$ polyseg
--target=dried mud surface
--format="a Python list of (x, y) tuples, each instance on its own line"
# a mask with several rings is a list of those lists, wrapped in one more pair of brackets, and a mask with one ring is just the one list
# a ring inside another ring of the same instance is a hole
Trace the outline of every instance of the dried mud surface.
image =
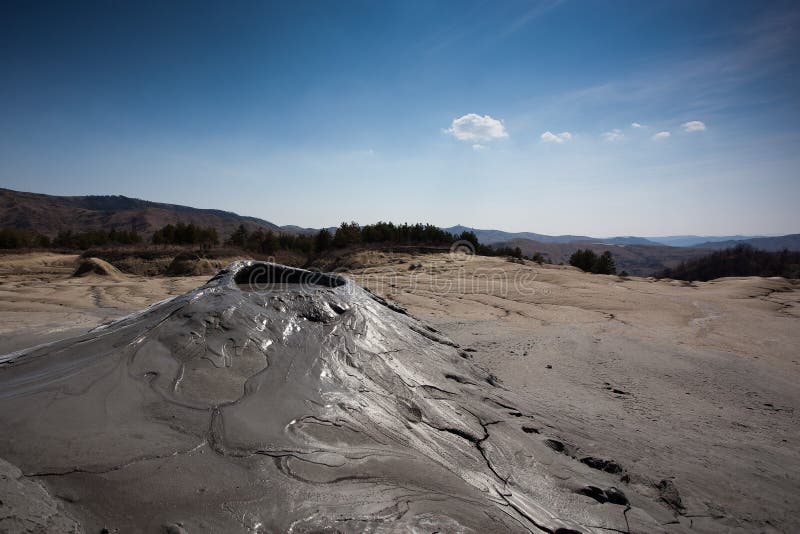
[[(798, 290), (786, 280), (730, 279), (695, 285), (588, 275), (570, 269), (483, 259), (433, 255), (385, 260), (347, 275), (356, 283), (307, 278), (266, 285), (245, 262), (236, 264), (205, 285), (186, 279), (124, 277), (118, 280), (71, 279), (59, 272), (6, 272), (0, 275), (0, 317), (10, 336), (0, 341), (0, 353), (10, 352), (52, 326), (71, 321), (86, 333), (0, 359), (0, 531), (40, 531), (47, 520), (60, 531), (227, 532), (717, 532), (792, 532), (800, 526), (794, 512), (800, 508), (800, 454), (798, 450)], [(89, 332), (84, 331), (174, 293), (193, 282), (201, 287)], [(108, 308), (99, 308), (93, 296), (99, 286), (105, 295), (120, 295)]]
[[(445, 255), (411, 260), (416, 267), (409, 272), (408, 265), (379, 265), (359, 271), (354, 279), (392, 299), (457, 342), (474, 363), (497, 376), (501, 385), (519, 396), (541, 423), (530, 425), (532, 435), (557, 441), (564, 446), (549, 442), (570, 461), (580, 461), (605, 475), (627, 494), (631, 488), (663, 504), (668, 515), (658, 518), (662, 525), (655, 529), (629, 520), (632, 532), (673, 532), (685, 527), (694, 532), (800, 532), (800, 425), (800, 284), (782, 279), (732, 278), (700, 283), (583, 274), (570, 267), (522, 265), (492, 258), (471, 258), (464, 262)], [(570, 483), (577, 487), (585, 483), (577, 478)], [(592, 489), (586, 498), (600, 495)]]

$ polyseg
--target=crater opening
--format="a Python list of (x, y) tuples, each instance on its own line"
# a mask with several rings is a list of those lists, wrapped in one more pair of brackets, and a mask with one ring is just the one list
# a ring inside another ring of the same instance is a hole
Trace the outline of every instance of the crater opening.
[(338, 287), (346, 284), (346, 279), (340, 276), (311, 271), (270, 263), (255, 263), (237, 271), (233, 280), (242, 291), (262, 291), (296, 289), (304, 289), (322, 287)]

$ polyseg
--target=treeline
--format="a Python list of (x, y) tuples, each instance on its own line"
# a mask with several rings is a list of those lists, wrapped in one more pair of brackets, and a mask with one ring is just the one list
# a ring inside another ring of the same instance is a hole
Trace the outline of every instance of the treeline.
[[(333, 231), (322, 229), (315, 234), (294, 234), (261, 229), (250, 230), (242, 224), (224, 241), (225, 245), (253, 252), (270, 255), (282, 251), (293, 251), (307, 255), (322, 253), (329, 250), (350, 247), (382, 245), (400, 245), (442, 247), (449, 247), (457, 241), (464, 241), (475, 254), (489, 256), (509, 256), (519, 259), (526, 258), (519, 247), (500, 246), (496, 247), (481, 244), (474, 232), (466, 231), (459, 234), (452, 234), (430, 224), (397, 224), (385, 222), (361, 226), (355, 222), (344, 222)], [(35, 232), (15, 229), (0, 229), (0, 248), (54, 248), (80, 250), (121, 245), (137, 245), (144, 241), (136, 231), (113, 229), (82, 232), (62, 231), (52, 240)], [(178, 222), (166, 225), (154, 232), (150, 240), (153, 245), (198, 245), (204, 249), (220, 244), (220, 238), (216, 229)], [(541, 263), (545, 260), (537, 253), (532, 259)]]
[(375, 224), (361, 227), (356, 222), (343, 223), (336, 231), (333, 242), (334, 246), (343, 246), (360, 242), (369, 243), (427, 244), (436, 245), (450, 244), (458, 238), (447, 232), (431, 224), (397, 225), (390, 222), (379, 222)]
[(112, 229), (107, 231), (99, 230), (83, 232), (61, 231), (53, 239), (33, 231), (11, 228), (1, 228), (0, 233), (0, 249), (44, 248), (67, 249), (79, 249), (83, 250), (94, 247), (101, 247), (117, 245), (131, 245), (138, 244), (143, 241), (141, 236), (133, 230), (124, 230)]
[(770, 252), (756, 249), (746, 244), (741, 244), (734, 247), (714, 252), (708, 255), (681, 263), (678, 267), (666, 269), (656, 274), (656, 278), (669, 278), (690, 281), (706, 281), (729, 276), (756, 276), (769, 277), (778, 276), (786, 278), (800, 278), (800, 251), (793, 251), (785, 250), (778, 252)]
[(333, 249), (370, 245), (418, 245), (448, 247), (459, 240), (468, 242), (472, 250), (478, 255), (524, 257), (519, 247), (501, 247), (495, 248), (481, 244), (475, 234), (469, 231), (454, 235), (430, 224), (396, 224), (389, 222), (379, 222), (375, 224), (361, 226), (355, 222), (344, 222), (333, 232), (323, 229), (311, 235), (278, 233), (261, 229), (250, 231), (242, 225), (227, 239), (226, 245), (264, 254), (273, 254), (284, 249), (305, 254), (320, 253)]
[(0, 249), (44, 248), (51, 247), (51, 241), (49, 237), (37, 233), (33, 231), (13, 228), (0, 228)]
[(213, 246), (219, 244), (219, 239), (216, 228), (211, 227), (203, 228), (192, 223), (186, 224), (179, 222), (176, 225), (168, 224), (160, 229), (155, 231), (151, 239), (153, 244), (160, 245), (165, 245), (169, 244), (178, 245), (190, 245)]
[(249, 231), (242, 225), (227, 239), (226, 244), (247, 250), (267, 254), (271, 254), (281, 250), (291, 250), (306, 254), (323, 252), (332, 249), (369, 244), (441, 245), (446, 247), (459, 238), (430, 224), (398, 225), (382, 222), (371, 225), (361, 226), (354, 222), (343, 222), (333, 233), (326, 228), (312, 235), (278, 233), (261, 229)]
[(314, 236), (298, 234), (277, 233), (270, 230), (266, 231), (260, 228), (254, 231), (249, 231), (241, 224), (226, 241), (225, 244), (245, 250), (265, 254), (273, 254), (281, 250), (290, 250), (308, 254), (314, 249)]
[(509, 256), (519, 259), (524, 258), (520, 247), (501, 246), (497, 248), (480, 243), (475, 233), (471, 231), (465, 231), (459, 234), (452, 234), (430, 224), (396, 225), (390, 222), (381, 222), (371, 225), (360, 226), (354, 222), (341, 224), (333, 235), (329, 242), (324, 233), (331, 234), (323, 229), (317, 235), (317, 242), (328, 243), (329, 247), (342, 247), (360, 244), (383, 244), (449, 246), (458, 241), (468, 242), (475, 254), (489, 256)]
[(66, 249), (86, 249), (94, 247), (98, 247), (122, 245), (132, 245), (142, 243), (142, 238), (135, 230), (122, 230), (112, 229), (107, 231), (101, 230), (96, 230), (84, 232), (61, 231), (52, 241), (52, 247)]
[[(102, 247), (138, 245), (144, 242), (143, 237), (134, 230), (115, 229), (107, 230), (93, 230), (84, 232), (62, 231), (53, 239), (33, 231), (11, 228), (1, 228), (0, 233), (0, 249), (45, 248), (80, 250)], [(188, 245), (213, 246), (219, 244), (219, 240), (216, 229), (212, 227), (205, 228), (190, 224), (179, 223), (175, 224), (169, 224), (156, 231), (151, 238), (152, 243), (156, 245)]]
[(579, 249), (570, 256), (569, 264), (587, 272), (595, 274), (616, 274), (616, 266), (610, 251), (606, 251), (599, 255), (590, 249)]

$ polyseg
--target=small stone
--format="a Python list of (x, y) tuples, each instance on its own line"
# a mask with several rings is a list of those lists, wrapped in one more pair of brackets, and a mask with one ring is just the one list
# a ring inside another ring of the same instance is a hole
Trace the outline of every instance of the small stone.
[(548, 364), (546, 365), (546, 369), (552, 369), (552, 365)]

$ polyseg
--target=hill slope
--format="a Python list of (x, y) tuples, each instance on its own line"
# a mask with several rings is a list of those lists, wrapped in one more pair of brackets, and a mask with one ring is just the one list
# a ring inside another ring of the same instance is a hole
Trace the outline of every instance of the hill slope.
[(628, 245), (610, 243), (596, 242), (545, 243), (527, 239), (513, 239), (507, 242), (500, 243), (496, 246), (520, 247), (523, 254), (532, 255), (537, 252), (541, 253), (545, 258), (556, 264), (561, 263), (567, 264), (572, 253), (579, 249), (590, 249), (599, 254), (607, 250), (612, 253), (618, 272), (626, 271), (630, 274), (638, 276), (648, 276), (667, 268), (675, 267), (682, 262), (708, 254), (709, 250), (695, 247), (676, 247), (632, 244)]
[(484, 229), (476, 229), (459, 225), (443, 229), (454, 234), (459, 234), (465, 231), (470, 231), (476, 234), (481, 243), (486, 244), (493, 244), (507, 242), (516, 239), (526, 239), (536, 241), (542, 243), (561, 243), (586, 242), (599, 242), (617, 244), (658, 245), (658, 243), (646, 238), (634, 236), (623, 236), (604, 238), (595, 238), (587, 236), (573, 235), (562, 235), (554, 236), (529, 232), (508, 232), (500, 230)]
[(670, 246), (685, 247), (698, 246), (705, 247), (706, 244), (724, 241), (739, 241), (761, 237), (757, 235), (709, 236), (687, 235), (677, 235), (675, 236), (669, 236), (649, 237), (648, 239), (657, 243)]
[(58, 196), (14, 191), (0, 188), (0, 227), (9, 227), (32, 230), (52, 238), (61, 231), (80, 232), (103, 229), (133, 229), (147, 238), (157, 229), (167, 224), (181, 222), (215, 228), (221, 237), (231, 234), (241, 223), (252, 230), (259, 228), (292, 232), (263, 219), (244, 216), (221, 210), (193, 208), (179, 205), (160, 203), (120, 196)]
[(687, 261), (674, 268), (669, 268), (655, 275), (660, 278), (670, 278), (691, 281), (708, 281), (723, 277), (746, 277), (750, 276), (769, 277), (781, 277), (789, 279), (795, 279), (800, 278), (800, 251), (770, 251), (758, 250), (747, 244), (739, 244), (732, 248), (715, 251), (708, 255)]
[(781, 251), (785, 249), (796, 251), (800, 251), (800, 234), (789, 234), (789, 235), (770, 237), (762, 237), (739, 240), (733, 240), (714, 242), (709, 242), (697, 245), (696, 246), (702, 248), (720, 250), (735, 247), (736, 245), (743, 244), (749, 245), (757, 249), (772, 252)]

